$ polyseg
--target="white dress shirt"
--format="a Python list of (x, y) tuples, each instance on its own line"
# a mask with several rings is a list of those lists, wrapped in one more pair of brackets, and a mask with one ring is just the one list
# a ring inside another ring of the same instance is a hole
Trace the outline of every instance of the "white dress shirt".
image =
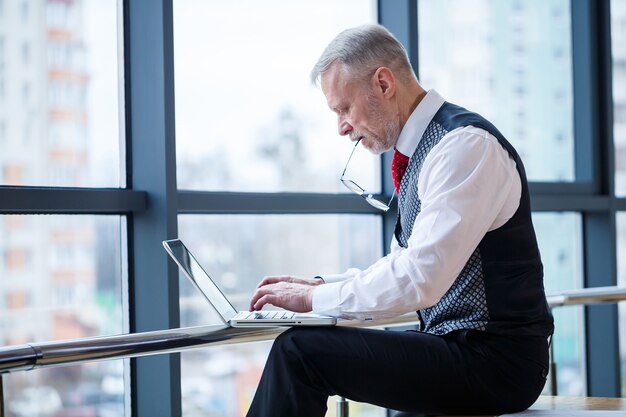
[[(321, 275), (326, 283), (315, 287), (313, 295), (313, 312), (349, 319), (368, 320), (391, 317), (429, 307), (437, 303), (450, 287), (485, 234), (504, 225), (516, 213), (521, 195), (521, 181), (514, 161), (494, 136), (480, 128), (469, 126), (453, 130), (443, 137), (427, 156), (419, 175), (418, 186), (422, 209), (415, 221), (407, 248), (402, 248), (394, 237), (391, 243), (391, 253), (364, 270), (352, 269), (337, 275)], [(430, 90), (410, 116), (400, 134), (396, 148), (405, 155), (412, 156), (425, 130), (445, 100), (435, 91)]]

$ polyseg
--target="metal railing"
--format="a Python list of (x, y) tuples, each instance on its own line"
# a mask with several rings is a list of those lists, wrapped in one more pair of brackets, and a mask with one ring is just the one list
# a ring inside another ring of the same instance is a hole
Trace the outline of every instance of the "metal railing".
[[(51, 342), (31, 343), (0, 348), (0, 374), (12, 372), (110, 359), (118, 359), (177, 352), (209, 345), (240, 343), (273, 339), (285, 329), (276, 327), (262, 329), (234, 328), (223, 325), (208, 325), (121, 335), (105, 336)], [(552, 308), (569, 305), (600, 303), (626, 300), (626, 287), (598, 287), (584, 289), (563, 291), (547, 295), (548, 305)], [(339, 325), (359, 327), (389, 327), (417, 323), (417, 317), (414, 313), (393, 319), (370, 322), (340, 322)], [(347, 406), (344, 399), (337, 407), (346, 410)], [(0, 399), (4, 396), (0, 393)], [(342, 414), (347, 417), (347, 413)]]
[[(285, 329), (277, 327), (255, 329), (249, 328), (234, 328), (219, 324), (146, 332), (37, 343), (31, 343), (0, 348), (0, 374), (5, 373), (109, 359), (119, 359), (166, 353), (178, 352), (207, 345), (239, 343), (273, 339)], [(417, 314), (409, 314), (394, 319), (365, 322), (342, 321), (339, 325), (355, 327), (387, 327), (417, 323)]]
[(560, 292), (547, 295), (548, 305), (552, 308), (568, 305), (590, 304), (608, 302), (616, 302), (622, 300), (626, 300), (626, 287), (608, 286), (610, 287), (600, 287), (572, 290), (560, 291)]
[[(611, 286), (609, 287), (598, 287), (563, 291), (547, 295), (548, 306), (552, 309), (563, 306), (574, 305), (583, 305), (621, 301), (626, 299), (626, 287), (621, 287)], [(554, 359), (554, 340), (552, 339), (550, 345), (550, 369), (549, 373), (550, 377), (549, 391), (552, 396), (558, 395), (557, 382), (557, 365)]]

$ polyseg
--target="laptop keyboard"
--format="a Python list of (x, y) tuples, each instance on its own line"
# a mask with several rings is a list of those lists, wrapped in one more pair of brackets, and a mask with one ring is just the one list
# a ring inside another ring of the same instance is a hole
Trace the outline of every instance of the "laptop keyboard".
[(244, 313), (244, 314), (240, 313), (240, 317), (237, 319), (257, 319), (274, 320), (289, 319), (293, 318), (295, 313), (287, 311), (271, 311), (257, 311)]

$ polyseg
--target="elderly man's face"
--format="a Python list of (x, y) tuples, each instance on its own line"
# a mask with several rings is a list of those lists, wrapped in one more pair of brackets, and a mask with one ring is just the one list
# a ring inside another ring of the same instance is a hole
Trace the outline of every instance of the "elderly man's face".
[(339, 65), (334, 65), (321, 75), (321, 87), (331, 110), (337, 114), (339, 134), (343, 136), (348, 135), (352, 141), (362, 139), (361, 143), (373, 153), (379, 154), (393, 148), (398, 138), (400, 129), (398, 116), (389, 102), (383, 96), (373, 80), (365, 85), (349, 79)]

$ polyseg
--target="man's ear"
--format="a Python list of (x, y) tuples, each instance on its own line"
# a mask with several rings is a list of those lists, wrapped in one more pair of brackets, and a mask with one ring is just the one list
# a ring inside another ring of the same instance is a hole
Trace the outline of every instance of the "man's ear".
[(376, 88), (380, 91), (382, 95), (388, 98), (392, 97), (395, 93), (396, 87), (396, 80), (395, 76), (393, 72), (390, 68), (384, 67), (379, 67), (375, 72), (373, 77), (373, 81)]

